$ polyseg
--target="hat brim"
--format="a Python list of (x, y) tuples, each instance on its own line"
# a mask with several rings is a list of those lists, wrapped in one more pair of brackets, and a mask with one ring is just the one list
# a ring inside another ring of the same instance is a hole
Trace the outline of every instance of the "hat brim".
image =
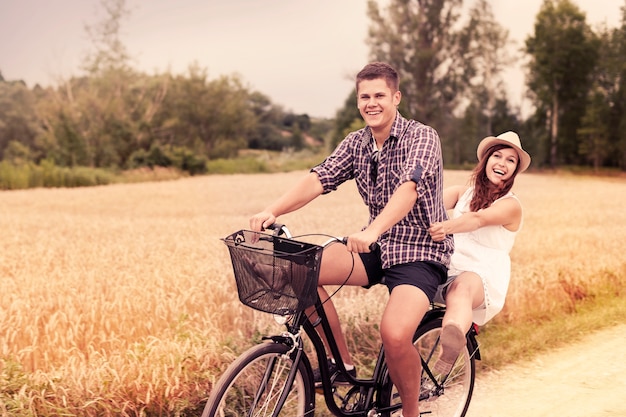
[(477, 150), (477, 157), (480, 162), (484, 156), (486, 151), (493, 146), (498, 144), (502, 144), (515, 149), (518, 154), (519, 158), (519, 167), (518, 174), (527, 170), (531, 162), (531, 158), (529, 154), (520, 147), (510, 141), (491, 136), (490, 136), (483, 139), (479, 144)]

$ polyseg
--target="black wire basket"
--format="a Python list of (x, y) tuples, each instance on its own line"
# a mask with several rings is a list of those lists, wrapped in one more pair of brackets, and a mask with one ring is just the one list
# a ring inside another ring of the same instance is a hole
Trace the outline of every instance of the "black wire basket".
[(240, 230), (223, 239), (229, 249), (240, 301), (245, 305), (260, 311), (281, 315), (293, 314), (314, 304), (317, 297), (317, 287), (323, 246), (321, 246), (272, 235), (246, 230)]

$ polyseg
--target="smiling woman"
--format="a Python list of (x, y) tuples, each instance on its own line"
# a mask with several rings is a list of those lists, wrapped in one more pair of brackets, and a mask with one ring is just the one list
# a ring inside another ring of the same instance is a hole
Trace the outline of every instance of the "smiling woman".
[(450, 234), (454, 234), (455, 248), (450, 263), (447, 282), (440, 287), (436, 299), (448, 306), (443, 319), (442, 339), (443, 353), (435, 367), (441, 374), (449, 373), (461, 349), (465, 344), (465, 336), (473, 323), (484, 325), (503, 309), (509, 284), (511, 264), (509, 254), (522, 224), (522, 214), (521, 203), (511, 190), (517, 174), (526, 170), (530, 164), (531, 158), (522, 148), (518, 135), (513, 132), (506, 132), (496, 137), (487, 137), (480, 142), (477, 149), (478, 163), (474, 171), (471, 186), (450, 187), (444, 190), (444, 203), (447, 210), (454, 210), (451, 219), (431, 225), (429, 231), (434, 241), (440, 241)]

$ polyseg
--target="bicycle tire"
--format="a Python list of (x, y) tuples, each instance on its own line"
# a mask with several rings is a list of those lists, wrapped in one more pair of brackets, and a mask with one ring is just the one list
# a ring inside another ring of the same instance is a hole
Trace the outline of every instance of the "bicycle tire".
[[(453, 369), (444, 384), (443, 393), (437, 393), (432, 379), (422, 368), (422, 384), (420, 394), (420, 412), (431, 417), (464, 417), (467, 412), (473, 392), (475, 377), (475, 359), (469, 341), (462, 350)], [(413, 338), (414, 344), (429, 368), (433, 366), (440, 353), (440, 346), (438, 342), (442, 324), (441, 318), (436, 318), (420, 325)], [(386, 376), (383, 381), (379, 402), (382, 407), (389, 407), (393, 405), (401, 405), (399, 395), (395, 386), (386, 371)], [(383, 413), (383, 417), (389, 417), (395, 413)]]
[[(228, 368), (212, 389), (201, 417), (268, 416), (274, 415), (279, 397), (283, 391), (287, 377), (293, 365), (293, 361), (290, 356), (286, 355), (290, 347), (280, 343), (261, 343), (250, 348), (236, 359)], [(314, 405), (314, 388), (310, 371), (304, 363), (300, 361), (295, 379), (285, 402), (277, 416), (291, 417), (296, 416), (313, 415)]]

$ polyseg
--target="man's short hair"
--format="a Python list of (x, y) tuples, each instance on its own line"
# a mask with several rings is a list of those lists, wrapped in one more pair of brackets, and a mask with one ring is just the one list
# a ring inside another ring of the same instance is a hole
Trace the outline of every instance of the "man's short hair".
[(361, 81), (365, 80), (384, 79), (388, 87), (394, 92), (399, 90), (399, 78), (398, 74), (394, 68), (388, 64), (383, 62), (374, 62), (366, 65), (356, 76), (356, 87), (358, 92), (358, 86)]

